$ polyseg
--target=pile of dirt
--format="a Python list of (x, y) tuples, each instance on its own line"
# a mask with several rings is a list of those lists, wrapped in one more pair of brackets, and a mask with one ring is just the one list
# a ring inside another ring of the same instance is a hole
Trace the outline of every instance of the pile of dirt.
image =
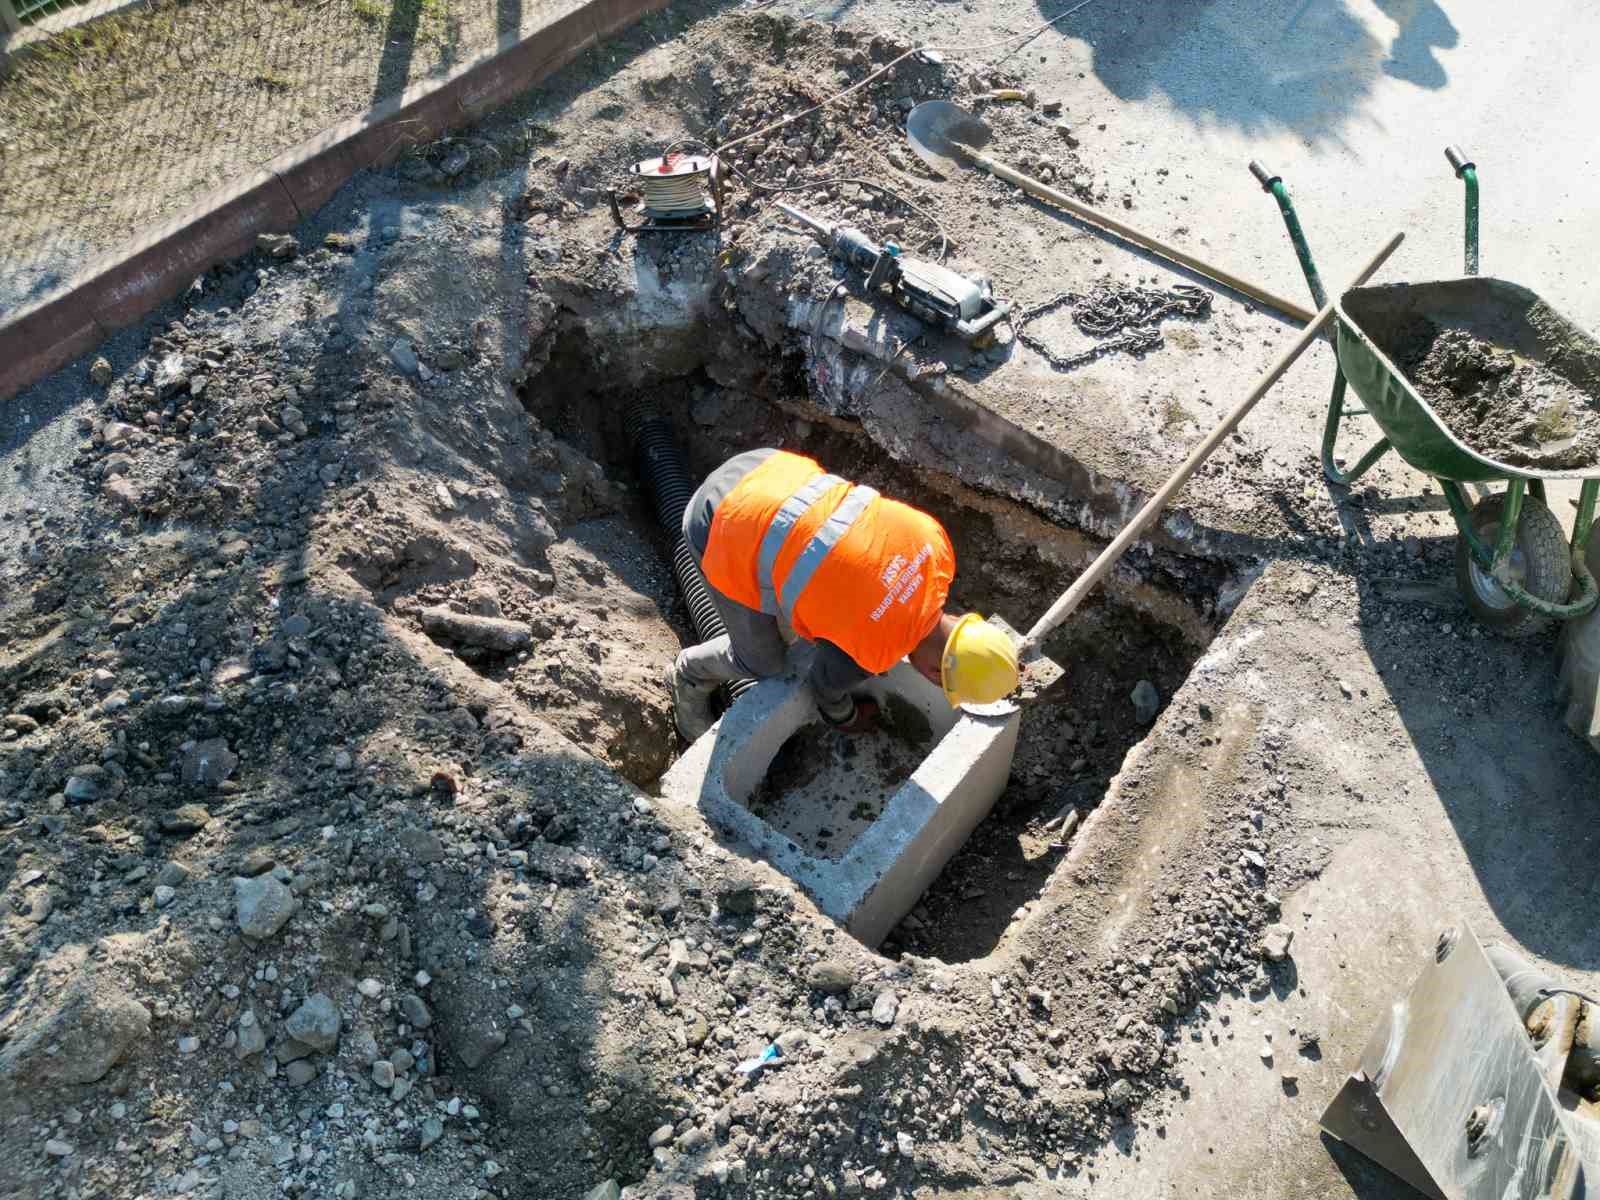
[(1550, 367), (1518, 358), (1504, 348), (1466, 331), (1423, 320), (1414, 323), (1397, 338), (1395, 360), (1422, 396), (1456, 436), (1481, 455), (1507, 464), (1546, 470), (1579, 470), (1600, 464), (1600, 397), (1583, 389)]

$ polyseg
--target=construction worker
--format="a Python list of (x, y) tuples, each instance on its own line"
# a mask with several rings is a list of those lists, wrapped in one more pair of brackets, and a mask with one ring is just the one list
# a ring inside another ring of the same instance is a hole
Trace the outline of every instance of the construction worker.
[(712, 697), (718, 686), (733, 679), (774, 677), (784, 669), (785, 651), (779, 617), (818, 648), (808, 678), (822, 717), (838, 730), (861, 733), (872, 727), (878, 705), (852, 691), (908, 656), (916, 670), (942, 688), (951, 705), (992, 702), (1006, 696), (1018, 682), (1018, 658), (1010, 637), (975, 614), (954, 615), (944, 608), (957, 563), (947, 533), (933, 516), (826, 473), (814, 460), (782, 450), (760, 449), (737, 455), (712, 472), (690, 500), (684, 519), (683, 534), (703, 573), (728, 634), (682, 651), (671, 670), (671, 686), (678, 729), (687, 741), (700, 737), (713, 723)]

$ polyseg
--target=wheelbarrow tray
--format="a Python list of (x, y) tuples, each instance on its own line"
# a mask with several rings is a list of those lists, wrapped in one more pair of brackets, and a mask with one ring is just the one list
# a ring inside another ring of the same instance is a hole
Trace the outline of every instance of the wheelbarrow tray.
[(1464, 330), (1560, 375), (1600, 403), (1600, 343), (1526, 288), (1503, 280), (1478, 276), (1432, 282), (1378, 285), (1352, 289), (1337, 301), (1336, 352), (1344, 375), (1397, 453), (1413, 467), (1439, 478), (1463, 482), (1491, 482), (1514, 478), (1550, 480), (1600, 478), (1600, 464), (1584, 469), (1546, 470), (1501, 463), (1474, 450), (1457, 437), (1418, 393), (1391, 356), (1409, 325), (1422, 318), (1444, 327)]

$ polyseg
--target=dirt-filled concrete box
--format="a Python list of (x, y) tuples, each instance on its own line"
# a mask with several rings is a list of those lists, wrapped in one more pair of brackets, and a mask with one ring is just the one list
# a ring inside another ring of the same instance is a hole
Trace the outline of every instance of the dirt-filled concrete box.
[[(866, 945), (875, 947), (914, 904), (989, 811), (1007, 783), (1020, 721), (1016, 710), (988, 715), (950, 708), (939, 690), (905, 663), (864, 685), (901, 729), (917, 725), (923, 747), (907, 778), (898, 781), (893, 759), (906, 752), (866, 737), (833, 762), (804, 762), (789, 793), (766, 805), (761, 794), (773, 791), (769, 773), (792, 739), (820, 720), (805, 679), (811, 649), (802, 643), (793, 648), (787, 674), (752, 687), (662, 778), (662, 796), (670, 803), (697, 806), (710, 824), (729, 834), (804, 888), (820, 908)], [(799, 753), (806, 758), (827, 757), (826, 746), (806, 745)]]

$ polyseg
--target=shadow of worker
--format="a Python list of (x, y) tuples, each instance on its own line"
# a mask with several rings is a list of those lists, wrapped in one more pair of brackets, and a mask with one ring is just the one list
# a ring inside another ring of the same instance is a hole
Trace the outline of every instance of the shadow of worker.
[(1398, 26), (1398, 34), (1390, 45), (1388, 57), (1383, 64), (1384, 73), (1423, 88), (1438, 89), (1446, 85), (1449, 77), (1434, 50), (1454, 48), (1460, 40), (1458, 32), (1442, 7), (1433, 0), (1375, 0), (1378, 8)]

